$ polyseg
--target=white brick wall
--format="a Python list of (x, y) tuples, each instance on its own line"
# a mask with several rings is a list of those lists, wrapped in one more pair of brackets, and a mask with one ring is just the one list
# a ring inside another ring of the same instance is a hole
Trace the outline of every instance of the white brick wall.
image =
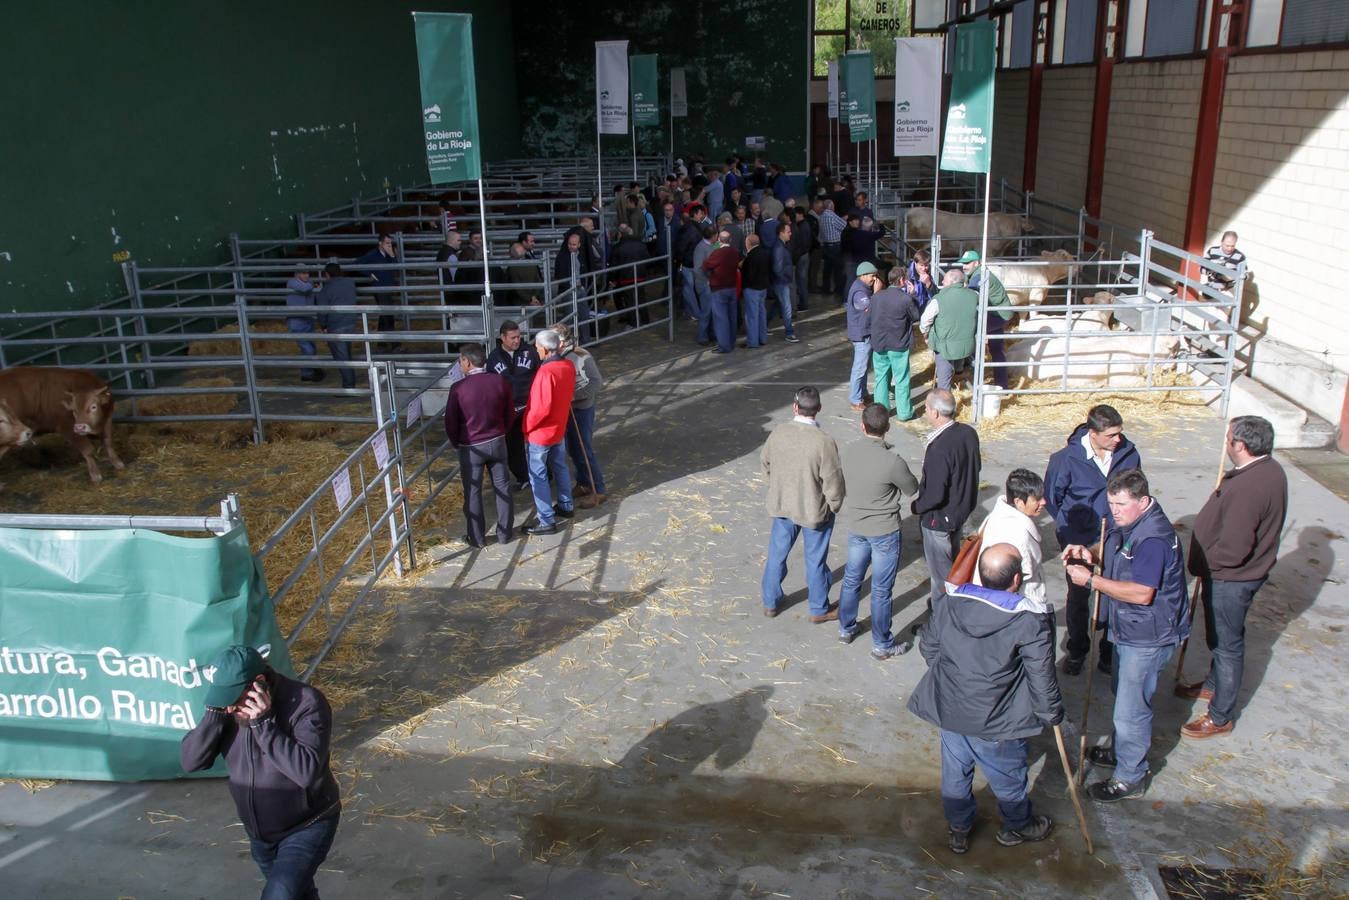
[(1059, 204), (1076, 211), (1084, 204), (1086, 187), (1095, 74), (1095, 67), (1074, 67), (1061, 69), (1047, 69), (1043, 75), (1036, 175), (1036, 197)]
[(1129, 230), (1152, 229), (1162, 241), (1181, 246), (1187, 205), (1203, 68), (1201, 59), (1164, 62), (1129, 62), (1114, 67), (1102, 197), (1102, 219)]
[(997, 76), (995, 86), (992, 174), (995, 183), (1005, 176), (1009, 184), (1022, 187), (1029, 80), (1029, 70), (1000, 71)]
[[(1344, 298), (1349, 279), (1349, 50), (1237, 57), (1230, 62), (1209, 223), (1210, 243), (1216, 242), (1225, 229), (1237, 230), (1252, 274), (1248, 287), (1257, 303), (1246, 319), (1275, 339), (1316, 356), (1327, 368), (1349, 371), (1349, 321)], [(1280, 373), (1260, 371), (1258, 346), (1254, 375), (1277, 386)], [(1337, 412), (1341, 397), (1327, 398)]]

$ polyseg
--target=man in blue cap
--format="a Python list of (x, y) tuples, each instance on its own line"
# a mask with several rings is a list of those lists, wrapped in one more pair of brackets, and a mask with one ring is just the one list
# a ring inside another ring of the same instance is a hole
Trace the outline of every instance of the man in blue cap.
[(208, 769), (223, 754), (229, 777), (229, 788), (250, 841), (251, 854), (266, 880), (262, 898), (319, 897), (313, 878), (331, 846), (337, 830), (341, 806), (339, 789), (328, 763), (332, 716), (328, 702), (317, 689), (273, 671), (254, 648), (235, 644), (225, 649), (205, 672), (212, 683), (205, 696), (206, 710), (199, 724), (183, 738), (180, 748), (181, 765), (186, 773)]

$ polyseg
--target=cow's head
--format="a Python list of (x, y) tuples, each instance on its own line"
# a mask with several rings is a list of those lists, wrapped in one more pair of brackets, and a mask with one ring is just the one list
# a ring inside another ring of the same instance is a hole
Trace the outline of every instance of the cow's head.
[(1070, 251), (1063, 249), (1058, 249), (1051, 251), (1041, 251), (1040, 256), (1047, 264), (1043, 267), (1046, 277), (1047, 283), (1052, 284), (1067, 278), (1071, 263), (1074, 262), (1074, 257)]
[(62, 401), (64, 408), (71, 412), (74, 419), (73, 429), (75, 433), (87, 435), (100, 433), (107, 418), (111, 413), (113, 402), (111, 390), (106, 386), (94, 389), (82, 390), (66, 390)]
[(30, 443), (33, 438), (33, 429), (18, 419), (4, 402), (0, 400), (0, 447), (5, 447)]
[(1023, 216), (1020, 218), (1019, 225), (1020, 229), (1023, 234), (1027, 234), (1032, 232), (1034, 228), (1033, 224), (1027, 216)]

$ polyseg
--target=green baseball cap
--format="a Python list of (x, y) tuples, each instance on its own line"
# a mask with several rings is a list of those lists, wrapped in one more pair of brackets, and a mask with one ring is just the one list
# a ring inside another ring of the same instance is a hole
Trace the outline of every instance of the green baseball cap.
[(972, 250), (968, 250), (959, 258), (958, 263), (963, 264), (980, 261), (980, 255), (978, 251)]
[(856, 277), (860, 277), (867, 274), (875, 275), (879, 273), (875, 265), (869, 262), (861, 262), (856, 269)]
[(256, 649), (242, 645), (232, 645), (221, 652), (206, 672), (211, 683), (205, 698), (205, 705), (209, 707), (226, 707), (234, 704), (251, 682), (264, 672), (266, 665), (262, 657)]

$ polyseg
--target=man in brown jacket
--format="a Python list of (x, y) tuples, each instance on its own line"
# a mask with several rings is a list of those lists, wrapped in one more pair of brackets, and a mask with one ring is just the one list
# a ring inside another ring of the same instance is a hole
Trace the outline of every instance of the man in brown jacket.
[(832, 577), (826, 558), (836, 513), (841, 509), (846, 490), (836, 442), (819, 428), (816, 418), (821, 408), (819, 391), (807, 385), (795, 393), (792, 421), (780, 424), (772, 431), (760, 455), (768, 481), (767, 507), (773, 523), (762, 585), (764, 615), (774, 617), (783, 598), (782, 584), (787, 572), (786, 560), (799, 534), (804, 531), (804, 548), (811, 623), (837, 621), (838, 609), (827, 602)]
[(1227, 436), (1227, 456), (1233, 463), (1196, 518), (1189, 556), (1190, 573), (1200, 577), (1205, 617), (1206, 641), (1213, 655), (1210, 670), (1204, 681), (1175, 686), (1177, 697), (1209, 700), (1208, 712), (1181, 728), (1183, 738), (1206, 739), (1231, 732), (1244, 666), (1244, 622), (1254, 597), (1274, 565), (1287, 510), (1287, 483), (1284, 471), (1272, 458), (1273, 428), (1269, 421), (1255, 415), (1233, 418)]

